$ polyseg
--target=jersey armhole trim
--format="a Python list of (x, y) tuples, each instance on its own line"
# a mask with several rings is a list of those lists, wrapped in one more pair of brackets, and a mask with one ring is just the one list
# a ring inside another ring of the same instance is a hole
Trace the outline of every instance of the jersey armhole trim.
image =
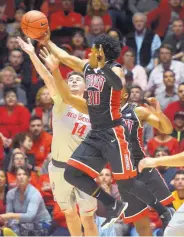
[(140, 128), (143, 128), (143, 125), (140, 121), (136, 113), (135, 108), (137, 107), (136, 105), (133, 109), (135, 115), (139, 123)]
[(85, 76), (87, 68), (89, 67), (89, 63), (87, 62), (84, 66), (83, 70), (84, 78), (85, 78), (86, 74)]

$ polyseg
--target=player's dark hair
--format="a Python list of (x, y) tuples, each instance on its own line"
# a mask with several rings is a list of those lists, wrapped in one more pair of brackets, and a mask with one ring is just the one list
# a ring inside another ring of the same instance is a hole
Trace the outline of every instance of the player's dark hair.
[(40, 120), (42, 123), (42, 119), (38, 116), (35, 115), (30, 118), (30, 123), (36, 120)]
[(9, 87), (5, 87), (3, 92), (4, 98), (11, 92), (13, 92), (16, 96), (17, 98), (17, 92), (16, 88), (12, 87), (7, 88)]
[(94, 43), (97, 49), (102, 45), (106, 60), (107, 61), (112, 60), (116, 60), (120, 55), (121, 50), (120, 43), (119, 41), (106, 34), (100, 34), (99, 36), (95, 37)]
[(124, 85), (126, 93), (128, 94), (128, 96), (126, 100), (127, 102), (129, 100), (131, 93), (131, 87), (130, 86)]
[(77, 75), (83, 78), (84, 80), (84, 76), (83, 73), (78, 72), (74, 71), (73, 71), (69, 73), (67, 77), (67, 81), (71, 76), (76, 75)]
[(154, 155), (155, 157), (157, 153), (160, 152), (164, 152), (168, 154), (169, 155), (170, 155), (170, 151), (169, 151), (168, 147), (164, 146), (159, 146), (155, 151)]
[(111, 28), (106, 32), (109, 36), (109, 33), (114, 31), (115, 32), (116, 32), (119, 38), (121, 48), (123, 45), (123, 36), (121, 32), (116, 28)]
[(184, 170), (178, 170), (175, 174), (173, 178), (176, 178), (176, 175), (184, 175)]

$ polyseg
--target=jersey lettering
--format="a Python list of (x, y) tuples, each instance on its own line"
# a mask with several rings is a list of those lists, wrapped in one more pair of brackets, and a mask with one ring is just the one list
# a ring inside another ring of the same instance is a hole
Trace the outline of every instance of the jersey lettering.
[(100, 103), (100, 92), (98, 91), (90, 91), (89, 89), (88, 94), (88, 105), (99, 105)]
[(131, 120), (126, 119), (124, 120), (126, 125), (128, 129), (128, 132), (131, 133), (132, 131), (132, 129), (134, 122)]
[(78, 126), (80, 125), (80, 124), (76, 122), (74, 125), (74, 127), (72, 131), (72, 135), (75, 135), (76, 134), (80, 137), (82, 137), (84, 134), (87, 127), (87, 125)]

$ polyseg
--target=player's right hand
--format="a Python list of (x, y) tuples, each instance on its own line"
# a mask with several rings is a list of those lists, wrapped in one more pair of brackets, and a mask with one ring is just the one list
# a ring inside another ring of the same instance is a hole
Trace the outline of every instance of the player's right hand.
[(30, 38), (27, 39), (27, 43), (22, 39), (19, 37), (17, 37), (17, 41), (19, 45), (23, 51), (30, 55), (35, 53), (35, 49), (34, 46), (33, 46)]
[(50, 34), (50, 29), (48, 26), (48, 29), (45, 34), (41, 37), (37, 39), (36, 39), (40, 44), (45, 45), (47, 44), (50, 39), (51, 33)]
[(49, 52), (45, 46), (42, 51), (41, 49), (40, 51), (40, 55), (39, 53), (40, 58), (44, 61), (46, 65), (50, 70), (52, 72), (56, 70), (57, 68), (58, 70), (59, 65), (59, 61), (53, 54), (49, 53)]
[(141, 160), (138, 165), (138, 169), (140, 173), (141, 173), (143, 169), (148, 168), (153, 168), (157, 167), (156, 162), (156, 158), (145, 158)]

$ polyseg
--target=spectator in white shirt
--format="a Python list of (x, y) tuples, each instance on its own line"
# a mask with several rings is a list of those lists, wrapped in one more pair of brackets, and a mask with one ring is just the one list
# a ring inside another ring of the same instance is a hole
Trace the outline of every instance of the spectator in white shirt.
[(140, 86), (143, 91), (145, 91), (147, 87), (147, 75), (144, 68), (143, 67), (139, 65), (135, 65), (135, 51), (133, 49), (129, 48), (125, 53), (123, 56), (123, 60), (124, 64), (123, 67), (125, 74), (125, 75), (130, 71), (131, 71), (133, 75), (132, 85), (136, 85)]
[(159, 57), (160, 63), (159, 65), (155, 67), (155, 69), (151, 72), (150, 77), (148, 82), (147, 91), (145, 95), (147, 97), (151, 96), (153, 93), (156, 97), (157, 96), (161, 93), (162, 93), (165, 87), (163, 80), (163, 75), (164, 71), (168, 70), (168, 69), (172, 70), (175, 74), (175, 88), (177, 89), (179, 84), (182, 82), (184, 82), (184, 63), (178, 61), (172, 60), (172, 48), (170, 45), (166, 44), (165, 44), (159, 48)]

